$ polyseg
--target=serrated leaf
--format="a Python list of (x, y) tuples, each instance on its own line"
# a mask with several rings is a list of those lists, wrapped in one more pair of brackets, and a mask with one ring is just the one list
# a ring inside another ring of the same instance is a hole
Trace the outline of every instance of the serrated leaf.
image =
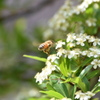
[(44, 62), (46, 62), (47, 59), (35, 56), (27, 55), (23, 55), (23, 57), (25, 57), (33, 59)]
[(48, 91), (41, 91), (39, 92), (44, 93), (52, 97), (58, 98), (59, 99), (64, 98), (64, 96), (57, 92), (52, 90)]
[(87, 67), (83, 69), (79, 76), (81, 79), (89, 72), (92, 67), (92, 65), (88, 65)]

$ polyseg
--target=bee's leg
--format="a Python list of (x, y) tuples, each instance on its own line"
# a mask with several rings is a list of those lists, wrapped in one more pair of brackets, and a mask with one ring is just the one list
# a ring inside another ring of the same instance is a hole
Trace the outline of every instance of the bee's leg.
[(50, 55), (49, 51), (51, 50), (49, 49), (44, 50), (42, 51), (47, 54), (49, 56)]

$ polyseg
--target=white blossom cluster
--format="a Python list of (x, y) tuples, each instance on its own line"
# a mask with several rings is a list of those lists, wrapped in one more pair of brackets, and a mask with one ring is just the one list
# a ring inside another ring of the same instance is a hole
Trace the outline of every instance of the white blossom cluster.
[[(48, 79), (48, 77), (52, 72), (52, 71), (56, 70), (56, 65), (54, 65), (48, 60), (47, 59), (46, 65), (47, 66), (43, 68), (41, 73), (38, 72), (35, 76), (36, 80), (36, 82), (39, 82), (41, 84), (44, 80)], [(53, 60), (52, 59), (52, 61), (53, 61)]]
[(90, 91), (85, 92), (87, 93), (81, 93), (83, 92), (79, 91), (75, 93), (76, 97), (75, 95), (75, 99), (84, 100), (88, 100), (95, 95), (95, 94)]
[(85, 0), (82, 2), (83, 3), (76, 7), (78, 8), (74, 10), (76, 10), (75, 13), (78, 14), (81, 12), (83, 12), (87, 9), (85, 8), (89, 8), (87, 7), (94, 2), (100, 2), (100, 0)]
[[(52, 29), (58, 30), (67, 31), (67, 28), (70, 27), (70, 23), (68, 19), (69, 18), (75, 14), (76, 14), (76, 15), (84, 12), (89, 6), (91, 4), (95, 2), (100, 2), (100, 0), (84, 0), (81, 4), (77, 6), (74, 6), (70, 3), (72, 3), (70, 0), (70, 2), (67, 0), (66, 1), (62, 7), (60, 9), (49, 22), (49, 27)], [(94, 18), (90, 18), (92, 17), (88, 18), (86, 21), (86, 23), (89, 27), (93, 26), (96, 26), (96, 19)], [(84, 31), (82, 29), (79, 31)]]
[(81, 34), (69, 33), (67, 36), (67, 37), (66, 41), (69, 42), (73, 43), (74, 45), (78, 45), (85, 46), (85, 42), (87, 41), (88, 43), (92, 43), (92, 44), (94, 47), (98, 45), (100, 45), (100, 39), (98, 38), (94, 38), (96, 37), (85, 34), (79, 33)]
[(65, 98), (67, 97), (60, 99), (51, 98), (50, 100), (73, 100), (70, 98)]
[[(94, 69), (97, 69), (95, 68), (100, 67), (100, 60), (98, 59), (100, 56), (100, 48), (97, 47), (100, 45), (100, 39), (98, 38), (96, 38), (92, 36), (85, 34), (79, 33), (81, 34), (69, 33), (71, 34), (67, 34), (67, 38), (65, 42), (61, 41), (58, 41), (55, 48), (58, 50), (56, 55), (58, 56), (56, 57), (62, 57), (60, 56), (67, 57), (70, 59), (74, 57), (75, 58), (80, 57), (82, 54), (82, 56), (86, 56), (90, 58), (91, 57), (95, 58), (94, 59), (91, 63), (92, 64)], [(67, 45), (66, 47), (68, 48), (66, 49), (62, 47), (65, 45)], [(86, 48), (82, 50), (81, 47)], [(68, 49), (69, 47), (72, 49)]]

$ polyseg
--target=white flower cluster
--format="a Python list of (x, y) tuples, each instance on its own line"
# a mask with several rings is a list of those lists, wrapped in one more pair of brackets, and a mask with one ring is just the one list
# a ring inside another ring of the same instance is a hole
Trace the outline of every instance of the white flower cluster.
[[(73, 15), (75, 14), (79, 14), (84, 12), (89, 6), (91, 4), (94, 2), (100, 2), (100, 0), (84, 0), (81, 4), (77, 6), (74, 6), (70, 3), (72, 3), (70, 0), (70, 2), (67, 0), (66, 1), (62, 7), (60, 9), (49, 22), (49, 26), (52, 30), (53, 27), (54, 30), (58, 30), (67, 31), (67, 28), (70, 27), (70, 23), (68, 19), (69, 18)], [(86, 24), (90, 27), (92, 26), (96, 26), (96, 19), (94, 18), (90, 18), (86, 20)], [(82, 29), (79, 31), (84, 31)]]
[(94, 38), (96, 37), (85, 34), (79, 33), (81, 34), (69, 33), (67, 36), (66, 42), (70, 42), (74, 44), (74, 45), (78, 45), (85, 46), (85, 42), (88, 41), (88, 43), (93, 43), (93, 47), (94, 46), (100, 45), (100, 39), (98, 38)]
[[(48, 79), (48, 77), (52, 72), (52, 71), (56, 70), (56, 65), (52, 65), (52, 63), (48, 60), (47, 59), (46, 65), (47, 66), (43, 68), (41, 73), (37, 73), (35, 76), (36, 80), (36, 82), (39, 82), (41, 84), (44, 80)], [(50, 58), (49, 57), (49, 59), (50, 59)], [(52, 61), (53, 61), (53, 60), (52, 59)]]
[(64, 98), (60, 99), (51, 98), (50, 100), (73, 100), (69, 98)]
[(75, 11), (77, 15), (78, 14), (81, 12), (84, 12), (88, 7), (88, 6), (94, 2), (100, 2), (100, 0), (85, 0), (82, 2), (83, 3), (76, 7), (78, 8), (74, 10), (77, 10)]
[(68, 57), (70, 59), (74, 57), (75, 57), (79, 56), (81, 51), (79, 50), (81, 49), (68, 50), (66, 50), (62, 48), (60, 48), (59, 50), (58, 48), (57, 56), (60, 57), (63, 55), (64, 57)]
[(62, 7), (60, 9), (49, 22), (49, 27), (55, 29), (55, 30), (59, 30), (59, 29), (63, 31), (66, 31), (67, 29), (68, 26), (69, 28), (69, 23), (67, 19), (68, 17), (72, 16), (74, 12), (74, 8), (71, 4), (71, 2), (70, 2), (66, 0), (66, 1)]
[[(81, 34), (69, 33), (71, 34), (67, 34), (67, 37), (66, 42), (60, 41), (58, 41), (55, 48), (58, 50), (56, 56), (57, 54), (58, 60), (60, 56), (67, 57), (70, 59), (74, 57), (74, 58), (79, 57), (80, 57), (80, 55), (89, 57), (89, 58), (91, 57), (96, 58), (90, 63), (92, 64), (94, 69), (97, 69), (95, 68), (100, 67), (100, 60), (98, 60), (98, 57), (100, 57), (100, 49), (96, 46), (99, 46), (100, 44), (100, 39), (98, 38), (96, 38), (92, 36), (85, 34), (79, 33)], [(64, 46), (68, 48), (66, 49), (64, 49), (63, 46), (63, 45), (67, 45), (68, 46)], [(85, 48), (85, 49), (82, 50), (80, 46), (79, 48), (79, 45)], [(70, 46), (71, 50), (69, 49), (68, 49)], [(74, 49), (71, 48), (75, 47), (74, 48)], [(77, 47), (78, 45), (78, 49)]]
[(88, 100), (95, 95), (95, 94), (90, 91), (89, 91), (85, 93), (81, 93), (83, 92), (79, 91), (75, 93), (76, 97), (75, 95), (75, 99), (84, 100)]

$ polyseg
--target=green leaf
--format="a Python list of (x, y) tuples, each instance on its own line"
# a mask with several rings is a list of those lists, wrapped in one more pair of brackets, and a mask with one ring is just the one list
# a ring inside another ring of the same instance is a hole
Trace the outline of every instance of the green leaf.
[(59, 93), (52, 90), (48, 91), (41, 91), (39, 92), (44, 93), (52, 97), (53, 97), (60, 99), (65, 97)]
[(86, 85), (87, 90), (90, 91), (90, 83), (87, 78), (86, 75), (82, 80)]
[(93, 12), (93, 8), (91, 7), (89, 8), (87, 8), (86, 12), (85, 10), (86, 14), (92, 14)]
[(47, 59), (35, 56), (25, 55), (22, 56), (26, 57), (37, 60), (44, 62), (46, 62)]
[[(66, 97), (70, 96), (68, 95), (68, 91), (66, 85), (64, 83), (60, 83), (60, 77), (55, 75), (52, 75), (48, 78), (50, 79), (50, 83), (51, 85), (54, 89), (55, 90), (61, 94), (65, 97)], [(52, 89), (50, 87), (49, 85), (49, 89)]]
[(100, 92), (100, 87), (98, 87), (94, 92), (95, 94), (99, 92)]
[(47, 89), (50, 90), (54, 90), (54, 89), (48, 82), (47, 87)]
[(82, 62), (81, 67), (84, 67), (85, 66), (92, 61), (93, 58), (87, 58), (87, 60), (86, 58), (84, 62), (83, 60), (83, 64)]
[(100, 73), (100, 70), (94, 70), (94, 71), (87, 73), (87, 78), (90, 79), (98, 75), (99, 77)]
[(65, 84), (63, 83), (61, 83), (62, 90), (65, 97), (69, 97), (69, 93), (67, 88)]
[[(41, 97), (41, 98), (29, 98), (29, 99), (27, 99), (27, 100), (51, 100), (47, 98), (43, 98)], [(26, 99), (25, 99), (26, 100)]]
[(79, 67), (75, 73), (77, 75), (79, 75), (82, 70), (82, 68), (92, 61), (93, 58), (86, 58)]
[(100, 83), (99, 81), (94, 87), (92, 90), (92, 92), (96, 94), (98, 92), (100, 92), (100, 85), (99, 87)]
[(74, 97), (76, 90), (77, 87), (76, 84), (70, 88), (70, 98), (72, 98), (72, 100), (74, 100)]
[(64, 57), (60, 57), (59, 62), (61, 63), (59, 65), (61, 73), (65, 76), (68, 76), (69, 70), (69, 59), (66, 60)]
[(67, 79), (64, 83), (66, 82), (70, 82), (75, 84), (76, 83), (80, 89), (84, 92), (88, 91), (87, 90), (86, 85), (82, 80), (80, 77), (74, 77), (76, 78), (71, 78)]
[(88, 65), (87, 67), (83, 69), (79, 76), (81, 79), (89, 72), (92, 67), (92, 65)]
[(81, 80), (82, 79), (78, 77), (76, 78), (75, 78), (74, 82), (81, 88), (83, 92), (86, 92), (87, 91), (85, 83)]
[(30, 98), (26, 100), (50, 100), (46, 98), (41, 98), (43, 97), (39, 98)]

